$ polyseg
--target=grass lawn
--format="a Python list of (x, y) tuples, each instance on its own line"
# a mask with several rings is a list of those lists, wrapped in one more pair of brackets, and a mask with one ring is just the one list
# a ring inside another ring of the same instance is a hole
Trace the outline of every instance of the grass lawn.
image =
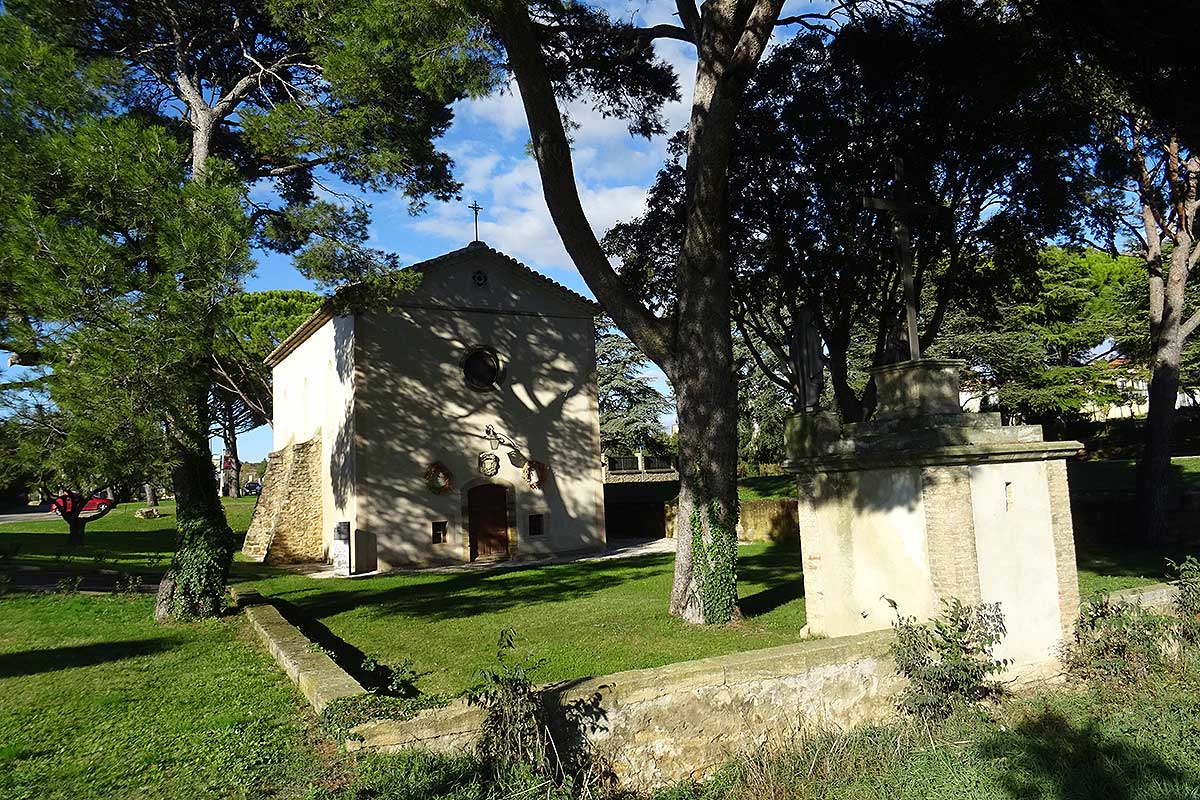
[[(86, 527), (84, 547), (69, 549), (66, 544), (67, 526), (62, 520), (24, 521), (0, 524), (0, 568), (4, 561), (14, 564), (84, 572), (99, 569), (133, 570), (164, 569), (169, 565), (175, 546), (176, 525), (174, 501), (162, 501), (158, 507), (163, 516), (157, 519), (139, 519), (133, 515), (136, 510), (144, 506), (139, 502), (120, 505), (105, 516)], [(226, 515), (233, 530), (241, 537), (249, 526), (256, 498), (223, 498)]]
[[(1069, 482), (1073, 493), (1135, 492), (1137, 462), (1133, 460), (1105, 460), (1101, 461), (1068, 461)], [(1177, 457), (1172, 460), (1170, 480), (1174, 485), (1189, 491), (1200, 491), (1200, 457)]]
[(191, 625), (159, 626), (152, 621), (153, 599), (73, 595), (6, 596), (0, 599), (0, 797), (10, 800), (61, 798), (286, 798), (310, 796), (309, 786), (336, 779), (341, 758), (328, 743), (317, 744), (311, 713), (291, 684), (257, 642), (240, 615)]
[(780, 475), (776, 476), (762, 476), (741, 478), (738, 482), (739, 498), (743, 500), (749, 500), (783, 498), (795, 498), (797, 494), (796, 478), (792, 475)]
[(805, 621), (798, 546), (757, 544), (739, 547), (739, 592), (747, 619), (733, 628), (693, 628), (669, 616), (666, 611), (673, 571), (673, 554), (503, 570), (407, 573), (349, 580), (317, 580), (292, 574), (256, 581), (255, 588), (276, 601), (286, 615), (318, 622), (309, 633), (319, 639), (330, 633), (384, 663), (398, 665), (408, 658), (421, 676), (418, 686), (428, 692), (458, 692), (470, 686), (475, 671), (493, 661), (500, 630), (512, 627), (523, 650), (546, 660), (535, 678), (546, 683), (795, 642)]
[[(474, 672), (491, 661), (500, 630), (513, 627), (523, 648), (546, 661), (537, 676), (547, 682), (663, 664), (796, 641), (805, 620), (799, 548), (759, 543), (739, 548), (739, 592), (747, 619), (734, 629), (691, 629), (665, 613), (674, 559), (669, 553), (629, 559), (483, 571), (406, 573), (351, 580), (316, 580), (249, 563), (234, 564), (234, 580), (250, 580), (298, 621), (307, 620), (309, 635), (337, 651), (351, 668), (365, 654), (395, 666), (409, 658), (421, 676), (420, 687), (429, 692), (459, 692), (471, 683)], [(163, 503), (159, 520), (135, 519), (136, 503), (120, 507), (88, 528), (88, 546), (76, 553), (65, 548), (65, 523), (59, 521), (0, 524), (0, 555), (16, 550), (15, 563), (86, 572), (101, 567), (125, 570), (164, 568), (174, 545), (173, 504)], [(1080, 552), (1080, 586), (1083, 596), (1157, 582), (1164, 575), (1161, 555), (1142, 552)], [(240, 535), (247, 528), (255, 499), (226, 500), (230, 523)], [(762, 488), (785, 476), (747, 479)]]

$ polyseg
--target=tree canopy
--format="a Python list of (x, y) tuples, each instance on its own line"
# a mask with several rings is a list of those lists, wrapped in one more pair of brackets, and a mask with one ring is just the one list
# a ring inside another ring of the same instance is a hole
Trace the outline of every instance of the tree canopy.
[[(1077, 150), (1088, 129), (1022, 27), (969, 3), (939, 2), (923, 18), (863, 17), (832, 32), (799, 36), (775, 48), (749, 84), (737, 130), (738, 159), (732, 170), (733, 317), (746, 347), (762, 371), (786, 396), (797, 397), (800, 379), (790, 350), (801, 306), (810, 309), (825, 347), (835, 403), (846, 420), (859, 420), (870, 413), (874, 396), (863, 369), (892, 360), (902, 302), (889, 225), (863, 208), (863, 195), (888, 194), (893, 155), (903, 156), (909, 199), (947, 207), (954, 224), (917, 223), (914, 240), (915, 278), (921, 296), (922, 348), (928, 348), (939, 334), (948, 311), (956, 306), (992, 308), (1019, 278), (1037, 272), (1040, 242), (1054, 233), (1072, 235), (1081, 222), (1076, 205), (1089, 183)], [(621, 260), (624, 279), (664, 310), (675, 307), (674, 269), (681, 240), (686, 191), (682, 133), (652, 190), (646, 215), (609, 231), (604, 243)]]
[(611, 455), (629, 455), (640, 449), (653, 451), (660, 447), (664, 435), (661, 416), (672, 410), (672, 401), (656, 388), (647, 374), (648, 362), (632, 342), (615, 330), (607, 320), (601, 320), (597, 326), (596, 349), (598, 400), (601, 430), (601, 448), (603, 453)]

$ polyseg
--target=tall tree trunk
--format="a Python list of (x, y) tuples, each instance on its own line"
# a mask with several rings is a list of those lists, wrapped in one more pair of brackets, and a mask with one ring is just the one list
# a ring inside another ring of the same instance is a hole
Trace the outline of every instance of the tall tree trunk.
[(679, 412), (681, 488), (675, 577), (669, 607), (672, 613), (694, 622), (722, 623), (736, 617), (737, 399), (732, 356), (728, 222), (728, 175), (736, 116), (742, 93), (771, 36), (783, 0), (705, 2), (699, 20), (689, 19), (687, 28), (698, 50), (697, 77), (688, 136), (686, 226), (677, 273), (677, 310), (672, 320), (656, 318), (624, 285), (599, 244), (580, 203), (562, 117), (527, 7), (516, 0), (507, 0), (491, 20), (501, 38), (522, 99), (547, 206), (566, 249), (583, 277), (619, 327), (669, 376), (676, 391)]
[(1161, 544), (1167, 539), (1168, 529), (1166, 513), (1170, 495), (1171, 444), (1179, 382), (1181, 347), (1176, 331), (1172, 341), (1164, 341), (1154, 354), (1145, 431), (1145, 441), (1138, 471), (1137, 499), (1143, 522), (1142, 538), (1148, 543)]
[(1137, 475), (1137, 500), (1143, 524), (1142, 538), (1146, 543), (1161, 544), (1168, 538), (1167, 512), (1171, 491), (1170, 485), (1172, 432), (1180, 380), (1180, 367), (1183, 345), (1188, 332), (1183, 318), (1191, 241), (1185, 232), (1178, 232), (1178, 241), (1167, 259), (1168, 273), (1161, 277), (1152, 271), (1150, 286), (1151, 310), (1151, 375), (1145, 431), (1145, 440)]
[(736, 381), (731, 366), (732, 348), (728, 338), (715, 335), (696, 343), (696, 350), (680, 354), (671, 377), (678, 401), (680, 494), (676, 526), (676, 558), (669, 613), (693, 623), (724, 623), (738, 617), (736, 586), (736, 528), (739, 510), (736, 479), (737, 453)]
[(80, 518), (78, 514), (64, 514), (63, 516), (68, 525), (68, 532), (67, 543), (68, 547), (81, 547), (85, 541), (85, 531), (86, 521)]
[(220, 502), (208, 442), (208, 373), (204, 368), (205, 360), (200, 360), (181, 380), (180, 399), (172, 414), (168, 430), (174, 457), (172, 476), (178, 524), (178, 535), (176, 551), (170, 567), (160, 583), (154, 614), (160, 622), (169, 618), (186, 619), (217, 615), (221, 610), (226, 580), (236, 546), (236, 538), (229, 526)]
[[(224, 411), (223, 430), (223, 441), (225, 453), (230, 459), (232, 474), (232, 485), (223, 488), (222, 495), (236, 497), (240, 497), (240, 476), (241, 462), (238, 454), (237, 435), (232, 402), (228, 400), (223, 406)], [(225, 469), (223, 459), (222, 464), (222, 481), (228, 480), (228, 473)]]
[[(167, 421), (167, 432), (173, 455), (172, 482), (175, 495), (178, 533), (176, 549), (171, 565), (160, 582), (155, 605), (155, 617), (158, 621), (214, 616), (222, 610), (225, 584), (237, 542), (224, 514), (213, 468), (209, 441), (210, 419), (211, 358), (215, 332), (211, 318), (197, 320), (194, 344), (200, 345), (190, 363), (181, 366), (177, 382), (178, 395)], [(189, 106), (192, 131), (192, 180), (201, 184), (207, 180), (207, 160), (214, 128), (219, 122), (197, 88), (185, 73), (178, 75), (180, 93)]]

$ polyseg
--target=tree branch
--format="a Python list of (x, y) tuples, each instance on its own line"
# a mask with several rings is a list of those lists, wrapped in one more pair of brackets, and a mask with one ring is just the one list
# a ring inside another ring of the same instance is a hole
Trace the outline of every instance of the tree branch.
[(671, 358), (670, 325), (652, 314), (642, 301), (628, 291), (606, 257), (583, 210), (574, 176), (570, 149), (554, 93), (532, 23), (524, 5), (517, 0), (505, 0), (501, 11), (493, 21), (507, 52), (510, 67), (517, 82), (530, 129), (532, 149), (538, 166), (547, 207), (568, 253), (584, 279), (613, 319), (650, 359), (667, 371)]

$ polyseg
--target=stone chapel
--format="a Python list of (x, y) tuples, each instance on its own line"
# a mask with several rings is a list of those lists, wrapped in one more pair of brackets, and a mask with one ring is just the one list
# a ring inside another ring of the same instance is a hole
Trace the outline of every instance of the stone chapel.
[(264, 486), (244, 548), (248, 558), (275, 563), (332, 561), (339, 571), (359, 573), (394, 567), (445, 564), (603, 550), (605, 534), (594, 338), (596, 304), (479, 241), (409, 268), (423, 276), (417, 291), (401, 294), (384, 309), (338, 313), (329, 301), (267, 357), (274, 379), (273, 447)]

